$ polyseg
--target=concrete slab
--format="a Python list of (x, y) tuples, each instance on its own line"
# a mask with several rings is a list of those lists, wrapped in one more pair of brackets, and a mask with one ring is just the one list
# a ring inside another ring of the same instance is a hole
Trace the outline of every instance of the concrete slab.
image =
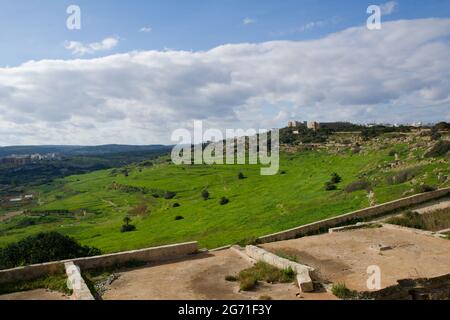
[[(266, 244), (261, 246), (267, 250), (273, 252), (282, 251), (297, 256), (299, 263), (308, 265), (316, 269), (316, 273), (325, 281), (335, 282), (343, 282), (351, 289), (362, 291), (367, 291), (367, 281), (369, 277), (366, 270), (370, 266), (379, 266), (381, 270), (381, 289), (396, 284), (398, 280), (436, 277), (450, 273), (450, 241), (433, 237), (425, 234), (413, 233), (400, 229), (382, 227), (374, 229), (361, 229), (309, 237)], [(373, 248), (389, 248), (389, 250), (373, 250)]]

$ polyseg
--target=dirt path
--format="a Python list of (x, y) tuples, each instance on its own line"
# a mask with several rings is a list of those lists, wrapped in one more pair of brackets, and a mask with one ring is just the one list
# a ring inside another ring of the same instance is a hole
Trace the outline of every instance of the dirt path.
[(3, 215), (0, 215), (0, 222), (6, 221), (15, 217), (23, 214), (23, 211), (16, 211), (14, 212), (9, 212)]

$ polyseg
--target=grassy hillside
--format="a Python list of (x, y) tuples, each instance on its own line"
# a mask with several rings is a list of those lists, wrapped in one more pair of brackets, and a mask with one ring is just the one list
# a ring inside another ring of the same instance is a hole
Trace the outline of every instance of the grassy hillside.
[[(213, 248), (327, 218), (368, 206), (369, 202), (366, 189), (347, 193), (343, 188), (362, 178), (372, 186), (376, 202), (381, 203), (415, 193), (413, 187), (424, 183), (438, 187), (448, 186), (449, 167), (447, 158), (424, 159), (425, 148), (413, 148), (408, 144), (386, 138), (375, 143), (368, 143), (359, 153), (345, 148), (339, 150), (305, 151), (298, 153), (282, 153), (280, 173), (274, 176), (261, 176), (258, 166), (175, 166), (165, 160), (153, 165), (131, 165), (123, 169), (114, 169), (98, 171), (87, 174), (67, 177), (39, 188), (39, 204), (34, 208), (35, 214), (22, 215), (0, 224), (0, 247), (34, 233), (52, 230), (75, 237), (83, 244), (97, 247), (106, 252), (113, 252), (192, 240), (198, 240), (201, 246)], [(324, 185), (335, 171), (343, 178), (336, 191), (325, 191)], [(137, 228), (136, 232), (120, 233), (122, 219), (129, 213)], [(211, 198), (205, 201), (201, 195), (203, 189), (209, 190)], [(169, 191), (177, 193), (173, 199), (165, 199), (164, 194)], [(219, 205), (221, 197), (226, 197), (231, 201), (225, 205)], [(245, 179), (237, 179), (240, 172), (244, 173)], [(176, 216), (183, 216), (183, 220), (175, 220)], [(174, 207), (175, 202), (181, 206)]]

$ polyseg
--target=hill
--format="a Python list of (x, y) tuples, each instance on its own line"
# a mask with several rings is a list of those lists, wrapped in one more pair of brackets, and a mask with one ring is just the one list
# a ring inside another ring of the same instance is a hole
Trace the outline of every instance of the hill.
[[(217, 166), (174, 166), (167, 157), (125, 166), (121, 168), (96, 171), (88, 174), (70, 176), (36, 188), (36, 200), (28, 207), (29, 211), (0, 223), (0, 247), (41, 231), (56, 231), (74, 237), (84, 245), (95, 246), (106, 252), (113, 252), (192, 240), (198, 240), (201, 246), (212, 248), (229, 244), (338, 215), (374, 204), (384, 202), (423, 191), (427, 188), (450, 186), (448, 156), (429, 158), (424, 156), (435, 143), (420, 132), (406, 133), (384, 134), (374, 139), (359, 143), (355, 146), (342, 144), (338, 146), (331, 144), (323, 145), (317, 148), (305, 148), (305, 145), (283, 147), (280, 172), (274, 176), (260, 176), (259, 166), (245, 165)], [(133, 232), (121, 233), (122, 220), (128, 214), (137, 230)], [(336, 190), (327, 191), (325, 186), (335, 172), (342, 178), (342, 182), (336, 184)], [(206, 189), (211, 197), (205, 201), (201, 192)], [(226, 197), (230, 203), (220, 205), (221, 197)]]

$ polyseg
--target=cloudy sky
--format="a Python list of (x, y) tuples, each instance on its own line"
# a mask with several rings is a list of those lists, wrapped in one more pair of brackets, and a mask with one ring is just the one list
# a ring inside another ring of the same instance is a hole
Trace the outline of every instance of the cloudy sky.
[[(386, 2), (321, 0), (269, 1), (192, 0), (174, 1), (134, 1), (127, 5), (125, 1), (105, 0), (68, 2), (59, 0), (36, 1), (30, 0), (0, 1), (0, 145), (33, 144), (97, 144), (118, 143), (137, 144), (170, 143), (171, 132), (178, 128), (191, 127), (194, 120), (203, 120), (209, 128), (267, 128), (285, 126), (288, 120), (302, 120), (372, 122), (450, 121), (450, 1), (390, 1)], [(372, 4), (380, 5), (383, 14), (381, 30), (367, 30), (367, 7)], [(81, 30), (70, 30), (66, 28), (67, 6), (77, 4), (81, 9)]]

